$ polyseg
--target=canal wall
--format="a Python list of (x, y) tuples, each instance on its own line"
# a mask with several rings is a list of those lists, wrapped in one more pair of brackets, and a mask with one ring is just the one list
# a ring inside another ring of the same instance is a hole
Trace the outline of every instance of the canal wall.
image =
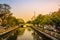
[(15, 27), (11, 27), (7, 29), (5, 31), (1, 30), (4, 31), (0, 33), (0, 37), (1, 36), (14, 30), (18, 28), (20, 26), (13, 26)]
[[(33, 29), (39, 33), (41, 34), (39, 35), (42, 35), (47, 38), (47, 40), (50, 40), (48, 39), (52, 40), (60, 40), (47, 34), (43, 32), (37, 28), (35, 27), (30, 27)], [(45, 40), (45, 38), (43, 39)]]

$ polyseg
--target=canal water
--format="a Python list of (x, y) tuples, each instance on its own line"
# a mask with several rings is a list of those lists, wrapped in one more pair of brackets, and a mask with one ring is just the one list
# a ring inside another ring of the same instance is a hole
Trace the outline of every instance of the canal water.
[(43, 37), (42, 36), (37, 33), (39, 32), (37, 32), (31, 28), (29, 27), (25, 27), (27, 28), (19, 28), (8, 33), (0, 37), (0, 40), (43, 40)]

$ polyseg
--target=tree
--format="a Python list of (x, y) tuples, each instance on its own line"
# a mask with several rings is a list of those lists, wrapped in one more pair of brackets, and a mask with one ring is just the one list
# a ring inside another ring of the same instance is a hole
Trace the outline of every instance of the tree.
[(18, 19), (12, 15), (11, 10), (10, 12), (11, 7), (7, 4), (0, 4), (0, 20), (2, 20), (0, 27), (1, 26), (5, 27), (10, 26), (10, 27), (13, 26), (19, 26), (20, 24), (24, 24), (25, 23), (23, 19)]
[(54, 24), (56, 28), (59, 29), (60, 29), (60, 8), (58, 11), (52, 12), (52, 14), (45, 15), (41, 15), (41, 14), (37, 16), (35, 20), (32, 21), (32, 24), (36, 25), (34, 24), (39, 25), (44, 25), (42, 26), (46, 25), (49, 26), (49, 25), (53, 27)]
[(20, 18), (21, 19), (17, 19), (17, 24), (25, 24), (24, 20)]
[(37, 25), (41, 22), (42, 18), (43, 18), (41, 14), (39, 15), (38, 15), (36, 19), (32, 21), (32, 24), (35, 24), (33, 25), (37, 24)]
[(6, 19), (7, 19), (10, 14), (13, 14), (10, 12), (10, 8), (12, 8), (7, 4), (0, 4), (0, 17), (2, 21), (2, 25), (0, 26), (5, 26), (5, 25), (7, 21)]
[(54, 24), (56, 29), (59, 30), (60, 30), (60, 10), (59, 10), (55, 12), (52, 12), (51, 17), (52, 22), (53, 20), (53, 24)]
[(29, 24), (33, 22), (29, 20), (30, 21), (25, 22), (28, 23), (29, 23)]

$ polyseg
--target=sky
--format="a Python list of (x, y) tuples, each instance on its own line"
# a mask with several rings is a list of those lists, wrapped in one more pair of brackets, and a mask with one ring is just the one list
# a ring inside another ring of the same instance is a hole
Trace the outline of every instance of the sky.
[(34, 14), (34, 10), (35, 12), (35, 14), (36, 16), (40, 14), (48, 14), (54, 11), (55, 11), (59, 10), (57, 9), (60, 8), (59, 4), (60, 6), (60, 0), (0, 0), (0, 4), (5, 4), (3, 3), (10, 5), (11, 7), (11, 12), (13, 13), (13, 17), (14, 15), (15, 17), (24, 19), (26, 21), (30, 20), (33, 16)]

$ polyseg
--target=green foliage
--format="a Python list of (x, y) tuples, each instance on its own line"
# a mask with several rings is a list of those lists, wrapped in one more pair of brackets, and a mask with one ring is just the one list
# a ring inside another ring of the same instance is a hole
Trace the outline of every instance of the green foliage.
[(7, 22), (7, 18), (13, 13), (10, 12), (10, 8), (12, 8), (7, 4), (0, 4), (0, 18), (2, 21), (1, 25), (4, 26), (5, 26)]
[(0, 26), (4, 26), (2, 27), (7, 26), (17, 26), (18, 25), (19, 27), (19, 24), (24, 24), (24, 20), (22, 19), (17, 19), (16, 17), (12, 16), (12, 14), (10, 10), (12, 8), (7, 4), (0, 4), (0, 21), (2, 21), (0, 24)]
[(56, 26), (60, 26), (60, 17), (59, 13), (60, 14), (58, 9), (58, 12), (53, 12), (51, 16), (51, 20), (53, 21)]
[(24, 20), (22, 19), (17, 19), (17, 24), (25, 24)]
[(38, 24), (43, 25), (49, 25), (54, 26), (52, 25), (59, 26), (60, 26), (60, 8), (58, 11), (54, 12), (51, 13), (53, 14), (41, 15), (41, 14), (37, 16), (38, 17), (34, 19), (36, 20), (32, 20), (32, 24), (35, 24), (40, 25)]
[(25, 23), (29, 23), (29, 24), (33, 21), (28, 21)]

